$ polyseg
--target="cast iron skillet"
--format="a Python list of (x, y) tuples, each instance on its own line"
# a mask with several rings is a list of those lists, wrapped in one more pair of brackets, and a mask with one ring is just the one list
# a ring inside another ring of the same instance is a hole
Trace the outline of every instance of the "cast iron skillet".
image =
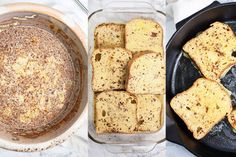
[[(176, 33), (172, 37), (167, 46), (167, 116), (168, 114), (167, 121), (168, 122), (170, 118), (171, 123), (167, 123), (167, 137), (168, 140), (179, 144), (184, 146), (190, 151), (197, 156), (202, 157), (236, 157), (236, 133), (233, 132), (226, 118), (218, 123), (203, 139), (199, 140), (194, 139), (191, 133), (183, 122), (174, 112), (170, 107), (169, 103), (173, 96), (189, 88), (197, 78), (202, 77), (201, 73), (197, 70), (197, 66), (188, 58), (184, 56), (182, 51), (182, 47), (187, 41), (196, 36), (196, 34), (208, 28), (212, 22), (218, 21), (226, 23), (230, 25), (236, 33), (236, 3), (230, 3), (222, 4), (215, 2), (209, 6), (190, 17), (184, 20), (176, 25), (177, 29)], [(220, 80), (222, 84), (233, 93), (231, 97), (232, 97), (233, 104), (236, 108), (236, 65)], [(232, 53), (233, 57), (236, 54)]]

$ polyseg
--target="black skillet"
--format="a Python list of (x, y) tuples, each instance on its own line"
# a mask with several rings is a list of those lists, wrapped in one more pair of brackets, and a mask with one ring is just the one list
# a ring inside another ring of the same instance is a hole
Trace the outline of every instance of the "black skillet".
[[(197, 156), (202, 157), (236, 157), (236, 133), (233, 132), (229, 124), (226, 119), (223, 120), (214, 127), (203, 139), (199, 140), (194, 139), (191, 133), (183, 122), (174, 112), (170, 107), (169, 103), (172, 97), (181, 92), (189, 88), (198, 77), (203, 77), (197, 69), (196, 65), (188, 58), (184, 56), (182, 51), (182, 47), (187, 41), (196, 36), (196, 34), (208, 28), (211, 23), (218, 21), (226, 23), (230, 25), (236, 33), (236, 3), (229, 3), (221, 4), (215, 1), (214, 3), (181, 22), (176, 25), (177, 29), (176, 33), (172, 37), (167, 45), (167, 140), (177, 143), (185, 147), (190, 151)], [(226, 75), (225, 77), (221, 79), (221, 83), (233, 93), (231, 97), (232, 97), (233, 104), (236, 108), (236, 100), (233, 95), (236, 95), (236, 66), (234, 66)], [(232, 55), (235, 56), (234, 52)]]

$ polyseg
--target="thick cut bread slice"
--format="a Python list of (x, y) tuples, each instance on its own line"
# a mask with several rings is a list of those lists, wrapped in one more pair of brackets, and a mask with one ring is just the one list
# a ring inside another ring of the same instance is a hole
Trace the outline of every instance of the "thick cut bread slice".
[(234, 109), (228, 116), (228, 120), (234, 130), (236, 131), (236, 109)]
[(230, 96), (224, 88), (219, 84), (217, 82), (202, 78), (201, 78), (194, 82), (193, 86), (189, 89), (177, 95), (172, 99), (170, 104), (172, 108), (186, 124), (188, 128), (193, 134), (194, 138), (199, 139), (203, 138), (214, 126), (216, 124), (221, 120), (228, 114), (230, 113), (232, 109), (231, 100)]
[(126, 84), (126, 90), (132, 93), (139, 94), (164, 94), (165, 92), (165, 63), (163, 57), (156, 53), (152, 52), (143, 52), (134, 56), (132, 60), (128, 62), (128, 76)]
[(95, 28), (94, 36), (95, 42), (95, 48), (106, 48), (121, 47), (125, 48), (125, 25), (123, 24), (108, 23), (104, 23), (99, 25)]
[(163, 31), (161, 26), (157, 23), (151, 20), (143, 19), (135, 19), (128, 22), (125, 27), (126, 44), (125, 46), (126, 48), (134, 53), (142, 51), (152, 51), (162, 55), (163, 57)]
[(121, 89), (125, 89), (125, 84), (127, 69), (127, 65), (128, 61), (132, 58), (132, 53), (122, 48), (109, 48), (107, 49), (96, 49), (93, 53), (92, 57), (93, 75), (92, 83), (93, 85), (93, 89), (95, 92), (108, 90)]
[(231, 28), (226, 24), (218, 22), (214, 22), (216, 23), (211, 24), (211, 27), (201, 33), (196, 37), (187, 42), (183, 47), (183, 49), (194, 61), (197, 65), (204, 76), (209, 79), (219, 81), (220, 78), (224, 72), (226, 70), (234, 64), (236, 63), (236, 58), (232, 56), (232, 52), (236, 50), (236, 38)]
[(136, 112), (137, 106), (137, 102), (136, 97), (124, 91), (109, 91), (107, 92), (103, 92), (97, 95), (95, 102), (95, 118), (96, 132), (99, 133), (133, 133), (135, 129), (137, 123)]
[(162, 104), (157, 95), (153, 95), (149, 94), (147, 95), (136, 95), (137, 97), (137, 115), (138, 123), (137, 127), (138, 131), (150, 131), (152, 132), (157, 131), (161, 128), (162, 124)]

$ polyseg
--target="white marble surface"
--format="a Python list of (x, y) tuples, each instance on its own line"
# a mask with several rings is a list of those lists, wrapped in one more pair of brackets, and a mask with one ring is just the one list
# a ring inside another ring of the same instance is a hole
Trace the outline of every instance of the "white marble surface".
[[(86, 157), (88, 156), (87, 127), (87, 114), (85, 114), (82, 123), (81, 121), (81, 125), (75, 134), (62, 144), (52, 148), (45, 151), (30, 153), (25, 153), (9, 151), (2, 149), (0, 149), (0, 157)], [(8, 3), (23, 2), (31, 2), (38, 3), (50, 6), (63, 12), (63, 13), (68, 15), (68, 17), (73, 18), (76, 22), (80, 23), (81, 26), (84, 32), (87, 34), (87, 16), (77, 5), (74, 0), (0, 0), (0, 5)], [(88, 4), (88, 0), (82, 0), (80, 1), (86, 5)]]
[[(93, 141), (89, 140), (89, 156), (93, 157), (97, 156), (95, 157), (194, 157), (194, 155), (183, 147), (181, 146), (168, 141), (164, 142), (160, 144), (155, 148), (153, 152), (146, 154), (112, 154), (105, 150), (103, 146), (95, 143)], [(158, 0), (155, 0), (156, 4), (162, 4), (156, 6), (157, 8), (160, 7), (159, 10), (161, 10), (163, 9), (167, 14), (166, 29), (169, 31), (166, 31), (166, 39), (165, 44), (169, 40), (175, 31), (176, 31), (175, 26), (174, 20), (172, 15), (171, 14), (171, 9), (167, 6), (168, 7), (164, 7), (164, 4)], [(222, 3), (229, 2), (236, 2), (236, 0), (218, 0)], [(90, 5), (91, 8), (92, 6), (93, 10), (95, 6), (94, 5)], [(173, 2), (177, 0), (175, 0), (168, 0)]]
[[(193, 154), (183, 147), (174, 143), (167, 141), (161, 144), (160, 144), (155, 148), (153, 152), (146, 154), (112, 154), (105, 150), (103, 146), (95, 143), (93, 141), (89, 140), (89, 155), (93, 157), (95, 156), (98, 157), (195, 157)], [(170, 7), (171, 6), (167, 6), (165, 11), (167, 15), (166, 28), (167, 32), (166, 30), (166, 40), (165, 42), (166, 44), (176, 30), (174, 21), (172, 13), (174, 13), (173, 12)], [(236, 0), (220, 0), (220, 2), (229, 2), (236, 1)], [(92, 5), (90, 9), (92, 8), (93, 12), (96, 7), (97, 6)], [(175, 2), (178, 0), (166, 0), (169, 2)]]
[[(3, 149), (0, 149), (0, 156), (3, 157), (62, 157), (87, 157), (88, 155), (92, 157), (181, 157), (195, 157), (190, 152), (183, 147), (173, 143), (167, 141), (160, 144), (150, 153), (146, 154), (113, 154), (104, 149), (103, 145), (97, 144), (87, 138), (87, 116), (85, 116), (83, 120), (82, 124), (75, 135), (74, 135), (62, 144), (51, 149), (45, 151), (32, 153), (21, 153), (17, 152), (7, 151)], [(75, 3), (71, 0), (13, 0), (0, 0), (0, 5), (4, 3), (12, 3), (17, 2), (28, 1), (40, 3), (50, 5), (52, 1), (58, 3), (57, 8), (70, 13), (73, 18), (75, 14), (77, 20), (82, 23), (82, 27), (85, 32), (87, 32), (87, 18), (85, 14), (79, 9), (77, 9)], [(173, 17), (172, 17), (170, 8), (167, 7), (167, 20), (166, 27), (168, 31), (166, 32), (167, 40), (172, 36), (175, 31), (175, 27)], [(88, 0), (81, 0), (87, 7), (88, 5)], [(220, 0), (220, 2), (225, 2), (236, 1), (236, 0)], [(89, 4), (89, 7), (92, 7), (94, 10), (94, 5)], [(159, 4), (159, 0), (157, 0), (155, 4)], [(172, 2), (177, 0), (168, 0)], [(163, 4), (161, 8), (163, 8)], [(84, 16), (77, 16), (82, 15)], [(101, 0), (96, 0), (99, 1)]]

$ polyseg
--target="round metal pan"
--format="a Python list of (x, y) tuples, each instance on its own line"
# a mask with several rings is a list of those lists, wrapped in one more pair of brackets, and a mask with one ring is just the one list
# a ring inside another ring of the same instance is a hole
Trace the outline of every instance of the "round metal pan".
[(85, 47), (85, 36), (78, 23), (71, 19), (61, 12), (52, 8), (38, 4), (28, 3), (17, 3), (0, 6), (0, 25), (4, 26), (11, 25), (12, 20), (19, 25), (39, 27), (55, 35), (63, 44), (67, 50), (74, 68), (75, 82), (73, 85), (73, 90), (71, 90), (70, 99), (65, 105), (64, 110), (59, 114), (54, 122), (46, 125), (39, 129), (37, 127), (30, 130), (18, 130), (11, 132), (5, 129), (0, 129), (0, 147), (11, 150), (28, 152), (31, 151), (40, 151), (56, 145), (64, 141), (76, 131), (80, 125), (86, 113), (87, 107), (87, 53)]
[[(174, 112), (170, 107), (170, 101), (176, 94), (188, 89), (198, 77), (203, 77), (197, 68), (197, 66), (183, 53), (182, 48), (185, 43), (192, 38), (196, 36), (199, 32), (203, 31), (209, 27), (212, 22), (218, 21), (226, 23), (230, 25), (234, 32), (236, 32), (236, 16), (235, 12), (236, 8), (236, 3), (231, 3), (221, 4), (215, 1), (213, 4), (190, 17), (177, 24), (177, 31), (172, 37), (167, 45), (167, 114), (171, 121), (176, 122), (168, 125), (167, 126), (167, 139), (171, 141), (182, 145), (190, 151), (197, 156), (202, 157), (216, 157), (229, 156), (231, 157), (236, 156), (236, 136), (227, 120), (225, 119), (218, 123), (203, 139), (199, 140), (194, 139), (191, 133), (183, 122)], [(235, 87), (236, 83), (235, 66), (230, 69), (230, 71), (221, 79), (221, 83), (228, 89), (232, 92), (232, 103), (235, 108), (236, 106), (234, 95), (236, 94), (236, 89)]]

